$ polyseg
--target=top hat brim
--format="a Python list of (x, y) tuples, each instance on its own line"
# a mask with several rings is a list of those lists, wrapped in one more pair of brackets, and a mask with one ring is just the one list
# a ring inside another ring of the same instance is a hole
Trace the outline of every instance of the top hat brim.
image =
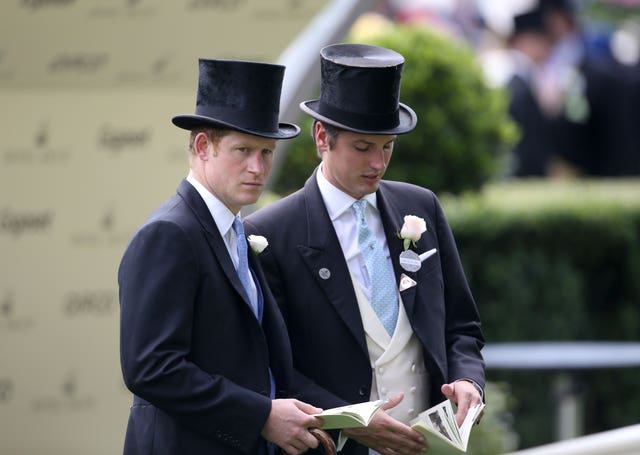
[(384, 128), (380, 129), (373, 128), (369, 129), (352, 126), (330, 118), (323, 115), (318, 112), (319, 108), (320, 100), (302, 101), (299, 106), (301, 110), (317, 120), (327, 123), (341, 129), (363, 134), (386, 135), (407, 133), (413, 130), (417, 123), (417, 115), (410, 107), (402, 103), (399, 103), (398, 118), (398, 125), (392, 128)]
[(198, 128), (207, 127), (230, 129), (257, 136), (275, 139), (288, 139), (293, 138), (299, 135), (300, 129), (297, 125), (289, 123), (278, 123), (278, 131), (262, 131), (239, 126), (228, 122), (213, 118), (199, 115), (185, 114), (172, 117), (172, 123), (178, 127), (187, 130), (193, 130)]

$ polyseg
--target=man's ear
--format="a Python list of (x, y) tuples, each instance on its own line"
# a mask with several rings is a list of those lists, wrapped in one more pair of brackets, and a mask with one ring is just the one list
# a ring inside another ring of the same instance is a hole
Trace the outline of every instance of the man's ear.
[(320, 122), (316, 122), (314, 130), (314, 137), (317, 148), (319, 152), (329, 151), (328, 135), (324, 127)]
[(194, 144), (193, 146), (195, 155), (202, 161), (207, 161), (209, 158), (208, 149), (212, 144), (207, 134), (203, 132), (199, 132), (196, 136), (194, 140)]

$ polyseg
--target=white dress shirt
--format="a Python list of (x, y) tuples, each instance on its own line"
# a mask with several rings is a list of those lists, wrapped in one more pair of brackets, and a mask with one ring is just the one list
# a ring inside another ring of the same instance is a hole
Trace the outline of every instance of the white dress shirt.
[[(239, 260), (237, 250), (237, 237), (232, 225), (235, 218), (241, 214), (234, 214), (215, 196), (202, 185), (190, 171), (186, 179), (196, 190), (201, 196), (207, 206), (222, 237), (234, 265), (237, 271)], [(257, 289), (251, 272), (249, 274), (249, 280), (254, 300), (252, 301), (257, 301)]]
[[(355, 278), (366, 298), (371, 299), (370, 282), (365, 263), (358, 245), (358, 238), (357, 221), (351, 205), (358, 200), (332, 185), (322, 174), (322, 164), (316, 173), (319, 189), (333, 225), (350, 272)], [(393, 269), (387, 242), (377, 204), (375, 192), (364, 196), (368, 203), (365, 213), (367, 225), (377, 239), (377, 243), (381, 245), (388, 262), (390, 268)]]

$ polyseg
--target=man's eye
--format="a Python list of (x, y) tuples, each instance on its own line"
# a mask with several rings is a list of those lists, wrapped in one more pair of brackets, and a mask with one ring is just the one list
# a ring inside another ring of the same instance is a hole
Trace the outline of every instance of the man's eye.
[(237, 150), (242, 153), (246, 153), (248, 150), (248, 148), (246, 147), (238, 147)]
[(263, 149), (262, 152), (263, 155), (268, 156), (272, 155), (273, 154), (273, 150), (269, 149)]
[(369, 147), (367, 146), (355, 146), (355, 149), (360, 152), (365, 152), (369, 150)]

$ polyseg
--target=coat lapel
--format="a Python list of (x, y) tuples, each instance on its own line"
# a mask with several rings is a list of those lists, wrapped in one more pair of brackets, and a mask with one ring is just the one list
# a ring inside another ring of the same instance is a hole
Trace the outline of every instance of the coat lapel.
[(314, 278), (349, 329), (365, 354), (367, 353), (365, 334), (357, 303), (355, 292), (350, 277), (349, 270), (332, 223), (330, 219), (316, 181), (316, 170), (307, 181), (304, 188), (304, 202), (307, 220), (307, 244), (297, 246), (301, 256)]
[(247, 308), (251, 311), (251, 307), (243, 287), (234, 266), (225, 244), (206, 204), (197, 191), (185, 178), (178, 188), (177, 192), (191, 209), (203, 228), (207, 233), (207, 240), (224, 273), (246, 304)]
[[(396, 282), (399, 285), (401, 277), (403, 273), (417, 282), (417, 276), (416, 272), (410, 272), (406, 271), (400, 266), (399, 257), (403, 250), (403, 241), (398, 236), (404, 222), (404, 216), (411, 213), (401, 213), (396, 205), (392, 203), (390, 195), (383, 182), (377, 192), (377, 201), (386, 238), (394, 270)], [(400, 292), (405, 309), (408, 315), (412, 315), (415, 304), (416, 291), (417, 286), (413, 286)]]

